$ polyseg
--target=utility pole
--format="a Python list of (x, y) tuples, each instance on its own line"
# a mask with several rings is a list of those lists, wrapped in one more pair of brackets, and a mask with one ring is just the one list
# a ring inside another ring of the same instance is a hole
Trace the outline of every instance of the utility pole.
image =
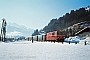
[(7, 24), (5, 19), (3, 17), (2, 22), (3, 20), (1, 30), (1, 36), (3, 37), (1, 37), (3, 42), (7, 41), (6, 40), (6, 26)]
[(3, 41), (2, 29), (2, 26), (1, 29), (1, 41)]

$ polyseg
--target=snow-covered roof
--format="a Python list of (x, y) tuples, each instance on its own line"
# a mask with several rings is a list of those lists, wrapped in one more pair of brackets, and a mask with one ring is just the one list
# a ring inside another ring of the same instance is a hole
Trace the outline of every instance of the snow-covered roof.
[(84, 10), (86, 10), (90, 11), (90, 6), (89, 6)]
[(78, 32), (74, 34), (76, 35), (88, 28), (90, 29), (90, 26), (88, 26)]

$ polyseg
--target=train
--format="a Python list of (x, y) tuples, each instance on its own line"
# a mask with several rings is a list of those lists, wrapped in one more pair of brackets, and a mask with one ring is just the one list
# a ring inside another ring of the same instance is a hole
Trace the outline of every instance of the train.
[(39, 41), (45, 41), (58, 42), (64, 42), (65, 36), (65, 32), (63, 30), (59, 30), (57, 31), (49, 32), (45, 34), (32, 36), (28, 38), (28, 40)]
[(46, 41), (53, 41), (56, 42), (54, 41), (59, 42), (64, 42), (65, 36), (65, 32), (61, 31), (63, 30), (60, 30), (56, 31), (50, 32), (46, 34)]

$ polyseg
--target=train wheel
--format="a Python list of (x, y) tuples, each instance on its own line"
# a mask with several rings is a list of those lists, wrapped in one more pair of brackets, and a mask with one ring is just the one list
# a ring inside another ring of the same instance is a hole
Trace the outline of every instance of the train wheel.
[(52, 41), (51, 42), (52, 44)]
[(54, 42), (55, 44), (55, 41)]
[(63, 45), (63, 40), (62, 43)]

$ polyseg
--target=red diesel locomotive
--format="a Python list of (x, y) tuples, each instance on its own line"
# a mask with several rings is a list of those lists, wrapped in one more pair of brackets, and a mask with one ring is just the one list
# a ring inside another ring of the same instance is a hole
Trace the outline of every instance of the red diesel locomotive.
[(65, 32), (61, 30), (56, 31), (50, 32), (46, 34), (46, 41), (55, 41), (60, 42), (64, 42), (65, 36)]

